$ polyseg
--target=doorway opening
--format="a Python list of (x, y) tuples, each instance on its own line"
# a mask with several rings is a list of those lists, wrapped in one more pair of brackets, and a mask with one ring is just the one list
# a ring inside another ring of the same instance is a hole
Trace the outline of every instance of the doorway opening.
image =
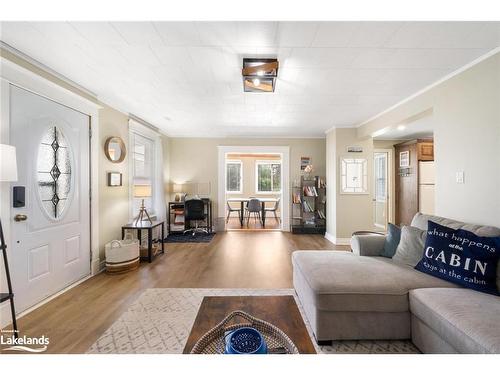
[(225, 197), (226, 207), (226, 230), (272, 230), (281, 229), (281, 179), (282, 159), (280, 154), (236, 153), (228, 153), (225, 158), (226, 172)]
[(243, 146), (239, 147), (221, 146), (219, 150), (219, 199), (218, 210), (219, 222), (223, 221), (225, 230), (238, 231), (285, 230), (288, 226), (288, 183), (289, 179), (288, 156), (288, 147), (277, 147)]

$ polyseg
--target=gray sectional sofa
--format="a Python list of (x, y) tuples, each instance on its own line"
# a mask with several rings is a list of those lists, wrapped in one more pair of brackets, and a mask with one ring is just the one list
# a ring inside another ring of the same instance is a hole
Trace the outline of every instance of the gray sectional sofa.
[[(359, 235), (352, 238), (351, 245), (353, 252), (331, 251), (295, 251), (292, 256), (294, 287), (318, 341), (372, 339), (410, 339), (423, 353), (500, 353), (500, 297), (470, 290), (415, 270), (411, 267), (380, 256), (386, 238), (378, 235)], [(440, 217), (417, 214), (413, 219), (411, 226), (426, 230), (428, 219), (451, 228), (463, 228), (481, 236), (500, 236), (500, 228), (467, 224)]]

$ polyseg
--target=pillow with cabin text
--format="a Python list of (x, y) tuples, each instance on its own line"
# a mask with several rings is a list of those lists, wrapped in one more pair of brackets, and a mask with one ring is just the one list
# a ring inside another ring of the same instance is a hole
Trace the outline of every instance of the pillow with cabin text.
[(500, 256), (500, 237), (480, 237), (471, 232), (461, 229), (454, 229), (429, 221), (425, 246), (422, 258), (415, 268), (420, 271), (465, 287), (490, 294), (499, 295), (496, 283), (497, 264)]

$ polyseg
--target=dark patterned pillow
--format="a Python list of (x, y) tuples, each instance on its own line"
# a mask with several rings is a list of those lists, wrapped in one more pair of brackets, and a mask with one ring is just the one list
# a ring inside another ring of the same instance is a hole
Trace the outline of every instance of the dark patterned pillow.
[(497, 265), (500, 254), (500, 237), (480, 237), (471, 232), (461, 229), (455, 230), (429, 220), (424, 252), (422, 258), (415, 268), (416, 269), (442, 279), (473, 289), (483, 292), (498, 295), (496, 280)]

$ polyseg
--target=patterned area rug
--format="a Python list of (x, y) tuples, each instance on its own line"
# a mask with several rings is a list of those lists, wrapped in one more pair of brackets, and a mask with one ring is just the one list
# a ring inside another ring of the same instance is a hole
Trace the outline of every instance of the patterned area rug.
[[(86, 353), (103, 354), (111, 354), (115, 353), (134, 354), (164, 353), (175, 354), (182, 353), (202, 300), (204, 296), (287, 295), (294, 295), (296, 301), (309, 333), (312, 338), (312, 330), (305, 316), (303, 309), (294, 293), (293, 289), (276, 289), (272, 290), (250, 289), (213, 289), (168, 288), (164, 289), (146, 289), (129, 308), (89, 349)], [(318, 346), (313, 338), (312, 339), (318, 353), (347, 354), (395, 354), (399, 353), (410, 354), (419, 353), (418, 349), (408, 340), (375, 341), (371, 340), (347, 341), (336, 341), (330, 346)]]

